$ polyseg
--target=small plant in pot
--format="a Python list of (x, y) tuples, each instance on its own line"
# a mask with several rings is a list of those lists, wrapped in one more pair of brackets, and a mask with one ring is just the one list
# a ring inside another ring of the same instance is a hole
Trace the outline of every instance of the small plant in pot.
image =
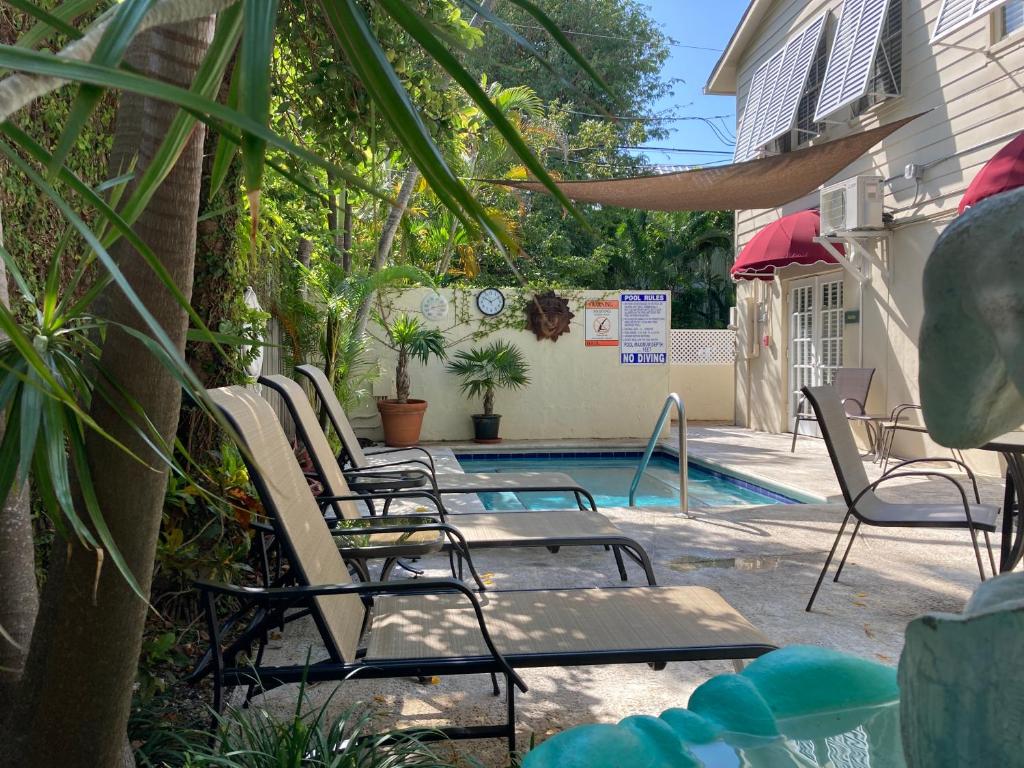
[(384, 429), (386, 445), (396, 447), (409, 447), (418, 444), (423, 419), (427, 404), (425, 400), (410, 399), (409, 363), (414, 359), (426, 364), (431, 357), (445, 358), (444, 337), (440, 330), (426, 328), (419, 319), (403, 314), (390, 323), (383, 323), (386, 333), (385, 345), (397, 352), (396, 379), (396, 398), (377, 401)]
[(483, 397), (483, 414), (473, 414), (475, 441), (483, 443), (500, 442), (499, 431), (501, 415), (494, 413), (494, 396), (497, 389), (519, 389), (529, 384), (528, 372), (529, 368), (520, 349), (507, 341), (496, 341), (487, 345), (457, 352), (447, 367), (448, 371), (460, 377), (462, 391), (470, 397)]

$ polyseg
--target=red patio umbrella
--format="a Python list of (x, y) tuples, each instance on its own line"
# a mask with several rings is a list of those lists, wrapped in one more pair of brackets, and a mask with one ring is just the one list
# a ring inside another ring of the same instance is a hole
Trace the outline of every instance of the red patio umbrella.
[[(813, 241), (820, 234), (820, 217), (818, 209), (811, 209), (785, 216), (761, 229), (741, 251), (730, 271), (733, 279), (754, 279), (771, 280), (777, 269), (794, 264), (809, 265), (818, 263), (837, 264), (836, 259), (820, 244)], [(842, 246), (837, 244), (836, 249), (844, 253)]]
[(973, 205), (986, 198), (997, 194), (1024, 186), (1024, 131), (991, 158), (973, 180), (966, 190), (958, 208), (960, 214)]

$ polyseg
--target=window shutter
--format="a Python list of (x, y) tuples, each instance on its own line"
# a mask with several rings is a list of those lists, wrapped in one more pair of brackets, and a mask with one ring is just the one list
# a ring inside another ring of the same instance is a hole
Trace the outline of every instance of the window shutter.
[(841, 13), (832, 52), (829, 59), (814, 120), (820, 121), (845, 106), (866, 95), (880, 41), (880, 37), (890, 0), (846, 0)]
[(809, 71), (823, 31), (827, 14), (823, 14), (794, 36), (757, 69), (752, 79), (738, 133), (734, 161), (739, 162), (753, 158), (759, 147), (791, 130), (795, 121), (797, 108), (805, 87)]
[(764, 86), (767, 75), (768, 64), (767, 62), (755, 71), (746, 99), (738, 130), (734, 158), (734, 162), (740, 162), (750, 159), (753, 155), (756, 148), (752, 141), (764, 90)]
[(931, 42), (935, 42), (1004, 4), (1007, 0), (944, 0), (940, 9), (932, 35)]

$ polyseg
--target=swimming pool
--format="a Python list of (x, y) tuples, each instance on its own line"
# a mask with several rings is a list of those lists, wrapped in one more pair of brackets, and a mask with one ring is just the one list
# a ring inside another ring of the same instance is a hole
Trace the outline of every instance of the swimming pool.
[[(638, 451), (585, 452), (469, 453), (456, 455), (464, 471), (491, 473), (540, 471), (565, 473), (591, 492), (599, 506), (628, 506), (629, 488), (642, 453)], [(795, 499), (719, 471), (691, 462), (687, 465), (690, 509), (728, 506), (802, 503)], [(639, 486), (636, 499), (638, 506), (673, 506), (679, 503), (678, 459), (673, 455), (659, 450), (654, 453)], [(576, 504), (572, 494), (547, 492), (539, 493), (500, 492), (479, 495), (487, 509), (503, 511), (534, 509), (574, 508)]]

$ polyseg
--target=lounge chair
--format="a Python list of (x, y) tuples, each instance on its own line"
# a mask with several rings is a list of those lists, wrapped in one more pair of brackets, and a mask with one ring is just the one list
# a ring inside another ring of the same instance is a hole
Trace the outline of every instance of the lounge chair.
[[(299, 365), (295, 370), (310, 380), (330, 423), (344, 446), (344, 456), (339, 461), (351, 483), (363, 476), (371, 487), (385, 487), (388, 474), (400, 483), (412, 476), (420, 479), (440, 495), (512, 492), (518, 493), (562, 491), (573, 494), (580, 509), (585, 509), (584, 498), (595, 512), (597, 505), (591, 493), (567, 475), (559, 473), (450, 473), (438, 472), (430, 453), (422, 447), (385, 449), (374, 449), (368, 454), (362, 447), (345, 414), (344, 410), (324, 372), (314, 365)], [(405, 457), (391, 462), (374, 462), (369, 458), (404, 453)], [(260, 381), (274, 390), (274, 377), (263, 377)], [(423, 454), (422, 458), (407, 458), (410, 450)], [(394, 487), (409, 487), (403, 484)]]
[[(873, 451), (878, 451), (879, 438), (874, 421), (866, 412), (866, 404), (875, 368), (839, 368), (835, 370), (833, 385), (837, 391), (848, 419), (863, 423)], [(791, 452), (794, 452), (801, 422), (814, 422), (816, 418), (813, 412), (808, 412), (806, 399), (802, 395), (798, 402), (794, 422)]]
[[(851, 516), (857, 520), (833, 581), (838, 581), (861, 524), (886, 527), (966, 529), (970, 535), (982, 581), (986, 578), (977, 536), (979, 530), (983, 533), (993, 574), (996, 570), (989, 534), (995, 530), (998, 507), (981, 504), (975, 475), (966, 464), (952, 459), (916, 459), (896, 464), (873, 483), (868, 479), (837, 389), (831, 386), (803, 387), (802, 392), (817, 417), (847, 508), (847, 512), (806, 607), (810, 611)], [(878, 497), (874, 491), (885, 482), (900, 477), (924, 477), (941, 478), (954, 486), (960, 497), (958, 502), (945, 504), (888, 502)], [(956, 463), (963, 468), (973, 486), (975, 502), (970, 504), (966, 491), (956, 479), (945, 473), (918, 470), (900, 471), (909, 465), (937, 461)]]
[[(640, 544), (626, 536), (604, 516), (596, 511), (571, 509), (548, 511), (465, 513), (448, 517), (442, 501), (427, 489), (406, 491), (397, 497), (413, 498), (420, 494), (433, 499), (441, 522), (453, 526), (469, 548), (545, 547), (555, 551), (564, 546), (603, 546), (613, 551), (621, 579), (627, 580), (621, 553), (624, 552), (643, 567), (649, 583), (653, 585), (655, 577), (648, 555)], [(261, 379), (279, 393), (295, 425), (297, 435), (305, 447), (328, 496), (350, 498), (351, 491), (304, 390), (296, 381), (282, 376), (272, 376)], [(334, 514), (347, 520), (360, 517), (358, 508), (351, 500), (335, 505)]]
[[(638, 587), (490, 592), (479, 595), (457, 579), (431, 579), (352, 583), (345, 563), (331, 539), (331, 533), (279, 423), (267, 424), (264, 414), (271, 409), (263, 399), (239, 386), (212, 391), (210, 396), (245, 442), (245, 456), (261, 501), (278, 526), (294, 585), (278, 587), (247, 587), (197, 582), (211, 644), (193, 676), (213, 673), (215, 710), (223, 708), (225, 687), (247, 685), (251, 693), (305, 680), (312, 681), (488, 673), (506, 678), (507, 716), (505, 723), (468, 727), (448, 727), (432, 735), (453, 738), (507, 738), (510, 750), (515, 748), (515, 689), (528, 690), (517, 670), (524, 668), (634, 663), (648, 663), (657, 669), (672, 661), (750, 659), (774, 649), (768, 640), (718, 594), (704, 587)], [(327, 657), (304, 664), (266, 664), (263, 651), (269, 631), (302, 616), (311, 616), (325, 647)], [(221, 619), (217, 596), (235, 597), (231, 614)]]

